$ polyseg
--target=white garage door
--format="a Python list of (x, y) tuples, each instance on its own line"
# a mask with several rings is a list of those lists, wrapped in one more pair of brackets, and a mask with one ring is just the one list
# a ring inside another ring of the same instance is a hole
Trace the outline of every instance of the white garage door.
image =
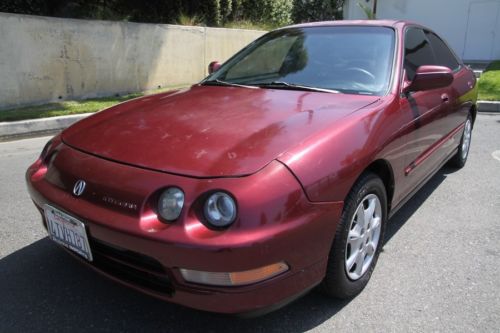
[(487, 1), (479, 1), (470, 3), (469, 11), (465, 47), (463, 57), (464, 59), (475, 60), (489, 60), (493, 55), (493, 50), (495, 50), (495, 33), (496, 35), (495, 26), (496, 28), (500, 9), (500, 0), (491, 0)]

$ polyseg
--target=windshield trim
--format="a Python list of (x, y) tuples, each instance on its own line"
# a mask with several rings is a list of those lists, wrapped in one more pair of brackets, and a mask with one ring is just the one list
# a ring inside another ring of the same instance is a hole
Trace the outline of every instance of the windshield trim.
[(200, 85), (224, 86), (235, 87), (245, 88), (254, 89), (258, 89), (260, 88), (254, 85), (248, 85), (230, 82), (231, 81), (226, 81), (218, 79), (212, 79), (210, 80), (204, 80)]
[(274, 81), (272, 82), (268, 82), (257, 84), (255, 86), (265, 89), (283, 89), (283, 88), (291, 90), (304, 90), (317, 92), (332, 93), (338, 94), (342, 92), (337, 90), (317, 87), (305, 85), (297, 84), (292, 82), (282, 81)]

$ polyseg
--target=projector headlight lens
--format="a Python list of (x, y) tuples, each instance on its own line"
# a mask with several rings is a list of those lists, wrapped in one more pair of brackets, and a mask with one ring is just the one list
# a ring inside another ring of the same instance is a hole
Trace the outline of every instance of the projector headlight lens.
[(236, 218), (237, 213), (237, 209), (236, 204), (234, 200), (229, 194), (222, 192), (215, 192), (209, 196), (205, 203), (204, 208), (204, 214), (209, 223), (215, 227), (221, 228), (226, 227), (233, 223)]

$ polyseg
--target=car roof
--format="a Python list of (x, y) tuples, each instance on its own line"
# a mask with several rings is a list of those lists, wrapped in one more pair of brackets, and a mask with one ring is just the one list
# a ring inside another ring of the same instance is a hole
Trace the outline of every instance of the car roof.
[(312, 22), (293, 25), (284, 28), (303, 28), (307, 27), (334, 26), (375, 26), (390, 27), (399, 28), (403, 27), (407, 25), (420, 25), (409, 21), (401, 20), (339, 20), (335, 21), (326, 21)]

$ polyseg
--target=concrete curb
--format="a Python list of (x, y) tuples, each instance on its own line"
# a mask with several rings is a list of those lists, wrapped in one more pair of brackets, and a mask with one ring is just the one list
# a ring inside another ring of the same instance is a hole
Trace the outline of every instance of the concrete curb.
[(6, 141), (24, 137), (28, 137), (57, 132), (88, 116), (93, 113), (86, 113), (84, 114), (72, 115), (37, 119), (9, 122), (0, 122), (0, 141)]
[(477, 103), (477, 107), (479, 112), (500, 112), (500, 102), (498, 101), (478, 101)]

